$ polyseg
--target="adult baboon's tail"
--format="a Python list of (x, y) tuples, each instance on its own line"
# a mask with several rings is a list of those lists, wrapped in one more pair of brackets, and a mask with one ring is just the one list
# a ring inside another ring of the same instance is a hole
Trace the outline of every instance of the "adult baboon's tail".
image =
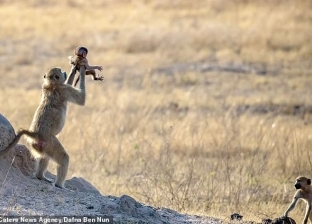
[(0, 152), (0, 156), (7, 154), (18, 142), (20, 140), (21, 136), (25, 134), (26, 135), (32, 138), (38, 138), (38, 133), (27, 131), (29, 130), (22, 129), (21, 130), (17, 132), (15, 137), (14, 139), (7, 148), (1, 151)]

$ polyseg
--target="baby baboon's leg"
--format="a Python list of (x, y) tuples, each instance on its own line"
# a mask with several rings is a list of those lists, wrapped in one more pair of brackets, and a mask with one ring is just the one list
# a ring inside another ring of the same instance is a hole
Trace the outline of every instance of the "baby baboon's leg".
[(92, 75), (92, 80), (96, 80), (103, 81), (104, 77), (102, 76), (97, 76), (96, 72), (93, 68), (92, 70), (88, 70), (86, 71), (86, 75)]
[(56, 187), (65, 188), (64, 185), (65, 179), (67, 174), (69, 162), (69, 157), (64, 148), (56, 137), (53, 137), (52, 141), (53, 141), (52, 147), (48, 150), (46, 152), (57, 164), (57, 176), (55, 181), (55, 185)]
[(86, 70), (86, 75), (92, 75), (93, 76), (93, 80), (94, 79), (98, 78), (96, 76), (96, 72), (93, 68), (92, 70)]
[[(94, 69), (92, 70), (86, 70), (86, 75), (92, 75), (93, 78), (91, 79), (96, 80), (97, 80), (97, 78), (95, 70)], [(80, 79), (80, 75), (75, 79), (74, 86), (76, 87)]]
[(51, 183), (53, 182), (53, 180), (46, 178), (44, 174), (47, 169), (47, 167), (49, 162), (49, 158), (47, 157), (43, 157), (39, 158), (36, 162), (37, 162), (36, 165), (36, 176), (38, 179), (47, 181)]

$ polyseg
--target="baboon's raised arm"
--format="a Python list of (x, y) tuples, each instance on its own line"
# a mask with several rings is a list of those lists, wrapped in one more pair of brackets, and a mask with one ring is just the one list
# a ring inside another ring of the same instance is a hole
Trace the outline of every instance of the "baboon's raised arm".
[[(73, 88), (68, 82), (69, 79), (70, 82), (70, 75), (69, 77), (67, 81), (67, 85), (68, 83), (69, 85), (66, 86), (66, 94), (68, 97), (68, 101), (80, 105), (84, 105), (85, 103), (86, 96), (85, 83), (85, 76), (86, 70), (84, 66), (80, 66), (80, 84), (79, 89)], [(74, 78), (74, 75), (73, 76)]]
[(77, 69), (75, 65), (74, 64), (71, 68), (71, 70), (69, 74), (68, 78), (65, 83), (69, 85), (72, 85), (76, 74)]

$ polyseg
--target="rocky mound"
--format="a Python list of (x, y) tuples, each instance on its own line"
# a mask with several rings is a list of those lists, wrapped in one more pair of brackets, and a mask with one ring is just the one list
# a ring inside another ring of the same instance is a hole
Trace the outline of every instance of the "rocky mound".
[(15, 132), (12, 126), (8, 120), (1, 114), (0, 115), (0, 151), (1, 151), (6, 148), (9, 144), (13, 140), (15, 136)]

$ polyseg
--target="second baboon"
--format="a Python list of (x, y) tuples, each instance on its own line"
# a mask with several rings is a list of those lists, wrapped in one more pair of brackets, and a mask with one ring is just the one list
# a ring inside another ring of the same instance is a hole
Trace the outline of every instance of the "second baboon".
[(60, 68), (51, 68), (44, 76), (44, 82), (42, 86), (42, 94), (40, 103), (35, 113), (29, 130), (23, 129), (17, 132), (15, 139), (12, 142), (6, 149), (0, 152), (0, 156), (6, 153), (17, 144), (21, 136), (25, 134), (31, 146), (31, 153), (37, 160), (35, 175), (39, 179), (54, 182), (44, 176), (50, 159), (54, 160), (57, 164), (57, 175), (54, 183), (56, 187), (64, 188), (64, 184), (68, 169), (69, 161), (69, 157), (64, 148), (57, 138), (56, 135), (60, 133), (65, 123), (66, 118), (67, 102), (71, 102), (80, 105), (84, 105), (86, 96), (85, 83), (85, 70), (84, 66), (80, 66), (80, 88), (77, 89), (65, 83), (66, 79), (66, 73), (62, 72)]
[(293, 210), (295, 207), (299, 199), (303, 200), (306, 204), (306, 209), (304, 218), (302, 223), (305, 224), (307, 223), (309, 217), (310, 223), (312, 223), (311, 205), (312, 201), (312, 194), (311, 179), (308, 178), (303, 176), (301, 176), (297, 178), (294, 186), (297, 190), (295, 194), (292, 202), (286, 211), (285, 210), (284, 216), (287, 217), (289, 212)]

